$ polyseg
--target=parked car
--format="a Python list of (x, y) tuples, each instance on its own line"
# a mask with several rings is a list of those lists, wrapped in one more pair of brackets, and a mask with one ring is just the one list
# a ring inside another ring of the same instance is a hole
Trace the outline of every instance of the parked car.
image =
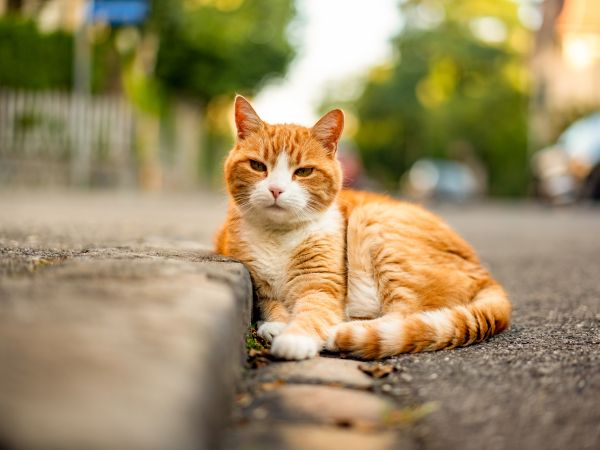
[(557, 204), (573, 202), (582, 199), (600, 201), (600, 111), (576, 121), (563, 132), (555, 144), (538, 151), (533, 156), (531, 161), (532, 171), (534, 175), (536, 193), (543, 198)]
[(402, 181), (402, 190), (408, 196), (417, 200), (435, 200), (466, 201), (477, 197), (483, 193), (484, 189), (483, 182), (474, 169), (464, 163), (456, 161), (430, 158), (424, 158), (415, 162)]

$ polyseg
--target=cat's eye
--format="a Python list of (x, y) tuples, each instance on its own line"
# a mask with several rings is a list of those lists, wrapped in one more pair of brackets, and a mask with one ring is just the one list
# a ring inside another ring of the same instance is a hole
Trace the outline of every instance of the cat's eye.
[(300, 168), (296, 169), (294, 173), (296, 176), (303, 177), (309, 176), (313, 171), (314, 169), (310, 167), (303, 167), (305, 168)]
[(250, 165), (252, 169), (258, 172), (263, 172), (267, 171), (267, 168), (265, 164), (261, 162), (254, 160), (250, 160)]

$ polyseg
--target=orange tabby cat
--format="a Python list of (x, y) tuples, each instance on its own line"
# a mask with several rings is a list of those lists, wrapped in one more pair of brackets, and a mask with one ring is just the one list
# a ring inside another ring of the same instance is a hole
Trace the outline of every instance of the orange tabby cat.
[(343, 113), (337, 109), (326, 114), (311, 128), (292, 125), (271, 125), (262, 121), (249, 103), (239, 95), (235, 101), (237, 140), (225, 163), (225, 178), (231, 201), (226, 221), (217, 237), (217, 252), (242, 260), (249, 269), (256, 287), (259, 304), (265, 322), (259, 326), (258, 334), (272, 342), (271, 354), (284, 359), (302, 359), (314, 356), (325, 346), (328, 350), (347, 352), (365, 359), (381, 358), (406, 352), (428, 351), (467, 345), (481, 341), (507, 328), (512, 308), (503, 289), (482, 266), (472, 248), (436, 216), (417, 206), (379, 195), (341, 189), (342, 173), (336, 157), (337, 144), (343, 128)]

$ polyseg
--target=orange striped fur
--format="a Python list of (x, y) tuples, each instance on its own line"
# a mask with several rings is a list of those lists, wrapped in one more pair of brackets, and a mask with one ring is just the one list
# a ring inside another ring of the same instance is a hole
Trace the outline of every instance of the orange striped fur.
[(418, 206), (370, 193), (341, 190), (341, 170), (336, 157), (337, 144), (343, 128), (343, 113), (339, 110), (330, 111), (312, 129), (294, 125), (271, 125), (262, 121), (246, 100), (238, 96), (235, 105), (238, 138), (225, 163), (225, 177), (231, 200), (226, 222), (217, 236), (216, 248), (219, 253), (237, 258), (246, 264), (252, 276), (264, 321), (257, 332), (272, 342), (271, 353), (283, 359), (301, 359), (314, 356), (324, 347), (332, 351), (346, 352), (365, 359), (375, 359), (407, 352), (428, 351), (467, 345), (481, 341), (507, 328), (512, 308), (504, 291), (482, 266), (472, 248), (438, 217)]

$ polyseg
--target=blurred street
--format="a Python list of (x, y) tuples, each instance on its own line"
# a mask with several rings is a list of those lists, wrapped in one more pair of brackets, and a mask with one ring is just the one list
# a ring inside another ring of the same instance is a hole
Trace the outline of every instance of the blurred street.
[(168, 241), (169, 246), (179, 243), (180, 247), (212, 249), (212, 238), (225, 214), (227, 203), (225, 194), (206, 193), (156, 194), (138, 192), (82, 191), (50, 191), (0, 191), (0, 242), (2, 246), (54, 247), (64, 249), (80, 249), (88, 246), (159, 245)]

